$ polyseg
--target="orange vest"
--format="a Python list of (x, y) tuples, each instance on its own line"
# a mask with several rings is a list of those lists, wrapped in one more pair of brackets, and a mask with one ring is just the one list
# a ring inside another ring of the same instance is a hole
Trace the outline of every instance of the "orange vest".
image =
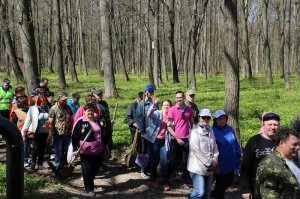
[(17, 110), (14, 110), (14, 112), (18, 118), (17, 127), (20, 131), (21, 131), (25, 122), (26, 117), (26, 113), (23, 111), (19, 109), (15, 109)]

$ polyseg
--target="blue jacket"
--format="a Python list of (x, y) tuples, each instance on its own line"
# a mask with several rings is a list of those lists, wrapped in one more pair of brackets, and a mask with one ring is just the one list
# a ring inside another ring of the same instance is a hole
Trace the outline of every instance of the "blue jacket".
[[(154, 143), (155, 140), (160, 127), (161, 121), (162, 120), (158, 117), (157, 116), (155, 117), (154, 111), (158, 110), (158, 108), (157, 107), (153, 107), (153, 103), (146, 98), (145, 101), (145, 109), (143, 113), (143, 105), (144, 101), (139, 102), (136, 113), (137, 115), (137, 122), (139, 130), (139, 131), (143, 136), (144, 138), (153, 143)], [(143, 122), (143, 117), (145, 118), (144, 120)]]
[(80, 105), (78, 102), (75, 106), (73, 103), (73, 99), (69, 99), (68, 98), (67, 103), (71, 109), (72, 111), (72, 116), (75, 116), (76, 112), (80, 106)]
[(220, 169), (220, 175), (224, 175), (233, 172), (237, 172), (240, 170), (239, 167), (239, 161), (241, 157), (241, 149), (236, 137), (235, 133), (231, 126), (230, 126), (226, 124), (224, 128), (220, 128), (216, 125), (214, 123), (213, 128), (214, 133), (216, 140), (216, 142), (218, 146), (219, 153), (218, 162), (218, 166)]

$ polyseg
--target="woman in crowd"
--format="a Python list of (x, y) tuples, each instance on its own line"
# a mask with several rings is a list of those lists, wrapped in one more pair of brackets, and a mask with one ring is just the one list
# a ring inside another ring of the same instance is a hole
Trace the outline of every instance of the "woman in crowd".
[(234, 173), (239, 171), (239, 163), (241, 156), (241, 149), (236, 137), (235, 133), (231, 126), (227, 124), (228, 118), (227, 114), (222, 110), (217, 110), (214, 115), (214, 120), (213, 129), (217, 144), (219, 152), (218, 163), (218, 167), (215, 173), (215, 177), (216, 181), (214, 193), (216, 199), (224, 199), (224, 194), (226, 189), (233, 183), (234, 177)]
[[(150, 139), (151, 143), (149, 149), (150, 147), (150, 166), (151, 180), (155, 188), (159, 188), (159, 182), (157, 179), (157, 167), (160, 162), (163, 190), (167, 191), (170, 190), (168, 179), (168, 155), (170, 138), (167, 132), (168, 111), (172, 104), (170, 100), (163, 100), (162, 105), (162, 110), (157, 110), (153, 111), (157, 103), (157, 99), (154, 99), (154, 104), (150, 108), (147, 114), (149, 115), (155, 125), (155, 129), (153, 129), (153, 135)], [(149, 136), (145, 135), (145, 139)]]
[(49, 110), (48, 106), (46, 101), (38, 101), (38, 104), (29, 108), (24, 126), (22, 130), (22, 132), (28, 132), (26, 133), (29, 139), (30, 139), (33, 146), (32, 154), (32, 163), (30, 167), (32, 171), (36, 169), (36, 165), (37, 159), (38, 157), (38, 165), (37, 169), (39, 170), (43, 170), (47, 169), (43, 166), (45, 151), (47, 145), (48, 129), (47, 123), (49, 116), (48, 114)]
[[(99, 110), (96, 105), (96, 99), (92, 94), (88, 94), (85, 98), (86, 103), (91, 103), (95, 105), (94, 108), (94, 113), (99, 119)], [(84, 115), (84, 106), (80, 106), (77, 110), (75, 115), (74, 116), (74, 121), (77, 121), (78, 118)]]
[(199, 112), (199, 122), (195, 125), (191, 131), (189, 141), (189, 155), (188, 160), (187, 169), (190, 173), (194, 188), (194, 190), (189, 197), (191, 199), (204, 198), (209, 199), (212, 185), (212, 181), (213, 173), (216, 169), (218, 164), (218, 154), (219, 154), (214, 134), (212, 129), (209, 124), (211, 118), (211, 114), (210, 110), (206, 109), (201, 109)]
[(94, 191), (94, 179), (101, 164), (103, 160), (102, 157), (103, 147), (103, 143), (101, 137), (101, 130), (98, 122), (96, 116), (95, 118), (94, 113), (95, 105), (92, 103), (88, 103), (83, 107), (84, 111), (84, 115), (78, 118), (74, 125), (72, 133), (72, 143), (74, 152), (74, 156), (78, 155), (76, 151), (77, 151), (82, 142), (85, 138), (90, 130), (92, 130), (90, 135), (80, 151), (81, 167), (82, 171), (85, 190), (87, 192), (88, 196), (93, 197), (97, 195)]

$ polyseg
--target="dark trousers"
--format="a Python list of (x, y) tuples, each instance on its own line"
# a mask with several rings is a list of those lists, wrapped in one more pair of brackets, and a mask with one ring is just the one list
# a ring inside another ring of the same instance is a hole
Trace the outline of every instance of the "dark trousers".
[(32, 142), (33, 147), (32, 154), (32, 162), (35, 164), (38, 156), (38, 165), (43, 165), (44, 160), (45, 150), (47, 143), (46, 145), (46, 140), (48, 136), (48, 134), (44, 133), (35, 133), (35, 138), (31, 140)]
[(81, 160), (81, 168), (84, 182), (85, 190), (87, 193), (93, 191), (94, 189), (94, 179), (97, 173), (100, 166), (101, 166), (102, 160), (101, 154), (96, 156), (84, 155), (81, 154), (80, 156)]
[(164, 184), (168, 184), (168, 156), (165, 145), (165, 139), (156, 139), (154, 143), (151, 143), (150, 150), (151, 151), (150, 154), (151, 154), (149, 163), (150, 163), (151, 180), (154, 181), (156, 181), (157, 173), (157, 167), (160, 162), (161, 167), (161, 171), (162, 181)]
[(5, 118), (9, 120), (10, 118), (10, 114), (9, 110), (0, 110), (0, 115)]
[(184, 138), (186, 139), (181, 139), (186, 143), (183, 145), (179, 145), (175, 139), (172, 139), (171, 142), (171, 147), (170, 162), (169, 173), (170, 175), (174, 173), (177, 169), (178, 165), (180, 164), (180, 160), (182, 159), (183, 165), (183, 174), (182, 178), (185, 180), (190, 180), (189, 173), (187, 170), (187, 163), (189, 151), (189, 147), (188, 138)]
[(224, 175), (215, 175), (216, 182), (215, 184), (215, 188), (214, 192), (215, 196), (216, 199), (224, 199), (224, 195), (227, 188), (233, 183), (234, 179), (234, 172), (229, 173)]

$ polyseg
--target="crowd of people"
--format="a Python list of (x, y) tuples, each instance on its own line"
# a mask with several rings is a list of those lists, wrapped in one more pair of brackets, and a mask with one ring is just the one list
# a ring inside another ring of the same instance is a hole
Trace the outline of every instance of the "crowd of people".
[[(141, 178), (150, 180), (153, 187), (167, 191), (171, 190), (174, 178), (180, 177), (180, 181), (183, 187), (193, 185), (193, 192), (187, 197), (192, 199), (201, 198), (210, 198), (223, 199), (227, 188), (233, 184), (234, 180), (238, 179), (242, 193), (241, 197), (245, 199), (260, 198), (300, 198), (299, 135), (300, 128), (279, 128), (280, 116), (273, 112), (267, 112), (262, 115), (262, 126), (257, 135), (249, 139), (243, 152), (233, 129), (228, 123), (228, 114), (222, 109), (216, 110), (213, 115), (207, 107), (199, 110), (194, 101), (196, 93), (193, 89), (186, 92), (179, 91), (175, 93), (175, 104), (169, 99), (160, 100), (154, 95), (155, 89), (153, 85), (146, 85), (143, 92), (137, 93), (136, 100), (128, 106), (125, 118), (132, 136), (132, 142), (137, 131), (138, 137), (137, 152), (146, 153), (149, 158), (146, 164), (140, 168)], [(67, 157), (69, 146), (73, 148), (73, 156), (80, 156), (81, 168), (85, 190), (88, 196), (92, 197), (96, 196), (94, 189), (94, 179), (98, 170), (112, 148), (112, 122), (110, 118), (109, 106), (103, 99), (103, 89), (93, 89), (85, 98), (85, 105), (80, 105), (80, 93), (71, 93), (71, 99), (65, 92), (59, 92), (55, 102), (54, 93), (48, 89), (48, 78), (42, 78), (40, 84), (33, 89), (30, 96), (26, 96), (24, 87), (12, 88), (9, 79), (5, 78), (0, 89), (0, 116), (8, 119), (17, 126), (22, 135), (24, 143), (24, 167), (33, 171), (48, 169), (44, 164), (45, 160), (49, 161), (54, 154), (55, 164), (55, 174), (59, 175), (64, 166), (68, 164)], [(295, 120), (295, 126), (300, 125), (300, 120)]]

